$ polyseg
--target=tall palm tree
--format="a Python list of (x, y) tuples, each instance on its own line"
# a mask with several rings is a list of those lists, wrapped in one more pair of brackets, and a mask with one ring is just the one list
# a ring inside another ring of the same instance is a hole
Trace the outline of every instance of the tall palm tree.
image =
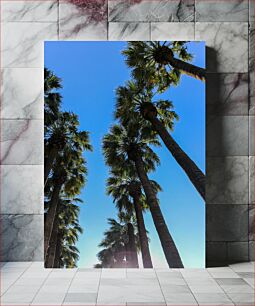
[[(143, 264), (144, 268), (151, 268), (153, 267), (150, 253), (148, 240), (147, 233), (143, 216), (143, 210), (148, 208), (145, 198), (144, 194), (142, 192), (142, 187), (138, 177), (134, 175), (135, 169), (132, 171), (126, 168), (129, 172), (122, 168), (121, 170), (111, 170), (111, 176), (107, 180), (107, 193), (113, 197), (116, 206), (119, 211), (127, 210), (130, 214), (135, 212), (135, 217), (137, 221), (137, 224), (142, 256)], [(154, 181), (151, 181), (152, 186), (154, 186), (157, 191), (161, 190), (160, 186)]]
[[(61, 198), (61, 196), (59, 200), (58, 211), (54, 221), (52, 234), (49, 245), (49, 249), (46, 257), (45, 264), (45, 268), (60, 268), (62, 260), (64, 266), (69, 267), (65, 261), (64, 263), (64, 257), (62, 256), (63, 248), (66, 255), (70, 249), (66, 247), (68, 241), (70, 246), (74, 246), (78, 239), (78, 235), (82, 234), (83, 230), (80, 226), (78, 221), (80, 209), (76, 203), (83, 203), (79, 198), (69, 199)], [(72, 251), (69, 256), (70, 257), (74, 256)], [(72, 266), (76, 265), (76, 258)], [(62, 243), (58, 245), (58, 241)], [(56, 266), (56, 261), (58, 263)]]
[(133, 68), (133, 73), (136, 77), (141, 75), (141, 68), (151, 77), (151, 81), (159, 83), (163, 81), (166, 85), (175, 84), (179, 83), (180, 73), (185, 74), (205, 82), (206, 73), (205, 69), (188, 63), (192, 58), (191, 54), (188, 53), (185, 42), (152, 42), (154, 41), (144, 42), (129, 42), (127, 48), (122, 53), (126, 58), (126, 62), (129, 67)]
[(78, 116), (70, 112), (60, 112), (56, 121), (47, 129), (47, 133), (45, 133), (45, 157), (44, 180), (46, 184), (49, 174), (58, 155), (60, 153), (64, 150), (74, 151), (93, 150), (89, 142), (89, 133), (86, 131), (78, 131), (79, 123)]
[(46, 258), (53, 229), (54, 222), (56, 218), (59, 202), (61, 191), (68, 197), (74, 197), (79, 194), (81, 190), (85, 184), (85, 177), (87, 174), (87, 170), (85, 160), (80, 150), (76, 151), (70, 151), (66, 150), (60, 157), (59, 155), (58, 158), (53, 169), (52, 188), (52, 193), (50, 199), (49, 207), (46, 213), (44, 231), (44, 253)]
[(140, 120), (142, 125), (142, 120), (150, 122), (152, 127), (159, 135), (166, 146), (177, 162), (185, 172), (188, 177), (203, 199), (205, 199), (205, 175), (196, 164), (182, 149), (176, 142), (169, 132), (173, 130), (174, 122), (178, 117), (176, 113), (174, 112), (172, 102), (165, 100), (154, 101), (153, 98), (155, 94), (153, 91), (153, 86), (147, 85), (142, 88), (134, 81), (129, 81), (125, 86), (121, 86), (117, 89), (117, 93), (115, 117), (125, 124), (129, 122)]
[(148, 177), (147, 172), (150, 171), (155, 170), (155, 165), (159, 163), (159, 158), (149, 146), (150, 145), (154, 145), (159, 146), (160, 144), (158, 140), (148, 127), (144, 126), (141, 129), (138, 121), (135, 125), (133, 121), (132, 124), (125, 128), (125, 127), (118, 125), (114, 125), (108, 134), (104, 136), (103, 143), (103, 148), (106, 164), (120, 169), (130, 162), (134, 165), (138, 176), (143, 187), (156, 229), (159, 236), (164, 253), (169, 267), (178, 268), (183, 267), (181, 259), (175, 244), (162, 214), (157, 197)]

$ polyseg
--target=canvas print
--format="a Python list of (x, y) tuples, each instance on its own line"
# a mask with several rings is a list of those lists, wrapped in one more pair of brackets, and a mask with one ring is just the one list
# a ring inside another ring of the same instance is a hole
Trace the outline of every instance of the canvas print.
[(44, 47), (44, 155), (45, 159), (44, 176), (44, 259), (46, 268), (190, 268), (205, 268), (205, 42), (180, 41), (80, 42), (62, 42), (46, 41)]

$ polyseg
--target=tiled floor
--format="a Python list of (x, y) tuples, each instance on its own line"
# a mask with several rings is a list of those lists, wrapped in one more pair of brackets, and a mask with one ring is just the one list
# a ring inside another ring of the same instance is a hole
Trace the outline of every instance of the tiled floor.
[(228, 267), (201, 269), (98, 269), (72, 269), (68, 270), (54, 269), (44, 269), (42, 262), (10, 262), (1, 264), (1, 305), (108, 305), (151, 305), (155, 306), (164, 305), (244, 305), (254, 305), (254, 263), (243, 263), (232, 265)]

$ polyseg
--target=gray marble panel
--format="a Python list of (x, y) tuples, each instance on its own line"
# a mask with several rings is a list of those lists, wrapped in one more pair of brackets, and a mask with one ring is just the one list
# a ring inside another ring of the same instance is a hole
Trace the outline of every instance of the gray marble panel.
[(249, 204), (253, 204), (254, 206), (254, 156), (250, 156), (249, 159)]
[(211, 116), (207, 118), (206, 131), (206, 144), (207, 156), (244, 156), (248, 155), (249, 144), (248, 141), (248, 134), (249, 116)]
[(43, 214), (43, 166), (37, 165), (1, 165), (1, 174), (2, 178), (1, 191), (1, 214)]
[(6, 0), (1, 0), (1, 10), (2, 22), (11, 21), (17, 21), (30, 22), (34, 21), (37, 22), (42, 21), (57, 22), (58, 16), (58, 0), (37, 1), (15, 0), (10, 1)]
[(249, 110), (251, 115), (254, 115), (254, 73), (254, 21), (249, 27)]
[(249, 155), (254, 155), (254, 116), (249, 116)]
[(60, 1), (59, 6), (59, 40), (107, 40), (107, 22), (106, 18), (107, 14), (107, 5), (106, 1), (95, 1), (93, 6), (89, 1)]
[(248, 205), (208, 205), (206, 211), (206, 241), (211, 241), (241, 242), (248, 242)]
[(254, 22), (254, 0), (249, 0), (249, 20), (250, 22)]
[(206, 267), (218, 266), (220, 262), (221, 263), (226, 263), (227, 261), (227, 243), (225, 242), (208, 242), (207, 240), (206, 245)]
[(1, 227), (0, 229), (2, 244), (1, 251), (1, 261), (39, 261), (43, 260), (43, 215), (0, 215)]
[(234, 22), (241, 21), (245, 22), (248, 21), (248, 10), (249, 4), (247, 0), (238, 0), (224, 1), (212, 0), (208, 1), (202, 0), (196, 0), (196, 21), (207, 21), (205, 22), (214, 21), (229, 21)]
[(149, 23), (133, 23), (119, 22), (115, 22), (113, 23), (109, 23), (109, 40), (123, 40), (134, 41), (139, 40), (141, 41), (150, 39), (150, 27)]
[(56, 40), (58, 37), (58, 28), (57, 23), (39, 22), (8, 22), (6, 23), (2, 23), (1, 27), (2, 35), (1, 40), (3, 48), (2, 49), (2, 68), (10, 67), (14, 68), (39, 67), (43, 68), (43, 40)]
[(249, 261), (254, 261), (254, 241), (249, 241)]
[(228, 242), (227, 245), (227, 249), (228, 259), (227, 257), (228, 264), (239, 262), (245, 262), (249, 260), (249, 242)]
[(255, 240), (254, 237), (255, 239), (254, 234), (254, 205), (249, 205), (249, 240)]
[(109, 14), (108, 21), (141, 22), (151, 21), (180, 22), (187, 22), (194, 21), (194, 0), (170, 0), (137, 0), (108, 0), (109, 8), (108, 10)]
[(27, 165), (35, 164), (36, 165), (43, 165), (43, 120), (7, 120), (3, 119), (5, 120), (1, 120), (1, 164), (18, 165), (22, 164)]
[(248, 115), (248, 73), (230, 73), (226, 74), (220, 73), (210, 73), (207, 75), (206, 86), (206, 107), (207, 115), (218, 115), (222, 116), (231, 115)]
[(157, 23), (151, 23), (151, 40), (167, 40), (188, 41), (192, 40), (191, 41), (195, 39), (195, 27), (193, 22), (170, 22), (172, 23), (166, 22), (159, 22)]
[(224, 22), (208, 22), (204, 23), (198, 22), (195, 25), (195, 40), (199, 40), (206, 41), (207, 50), (206, 59), (206, 66), (208, 72), (220, 72), (224, 73), (235, 72), (248, 72), (248, 23), (236, 22), (232, 23)]
[(5, 119), (43, 119), (43, 69), (39, 68), (6, 68), (2, 70), (2, 78), (1, 95), (2, 99), (1, 108), (1, 117)]
[(207, 209), (210, 204), (215, 204), (220, 206), (220, 204), (248, 204), (248, 157), (235, 156), (237, 157), (213, 158), (207, 158), (207, 164), (206, 171), (207, 175), (206, 190), (206, 197)]

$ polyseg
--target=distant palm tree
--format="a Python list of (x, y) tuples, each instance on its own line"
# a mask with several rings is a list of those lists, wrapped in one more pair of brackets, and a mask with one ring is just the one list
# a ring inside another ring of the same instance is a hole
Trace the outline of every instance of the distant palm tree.
[[(149, 247), (148, 238), (143, 216), (143, 210), (148, 208), (144, 194), (142, 192), (142, 186), (137, 176), (134, 175), (136, 169), (132, 170), (133, 176), (129, 170), (129, 169), (122, 168), (120, 171), (112, 170), (111, 175), (107, 180), (107, 193), (113, 197), (117, 208), (120, 211), (126, 210), (131, 214), (135, 212), (135, 216), (137, 223), (139, 237), (144, 268), (153, 268)], [(151, 181), (152, 186), (155, 186), (156, 192), (161, 190), (160, 186), (154, 181)]]
[[(98, 246), (105, 248), (96, 255), (101, 263), (102, 267), (107, 268), (119, 268), (128, 267), (129, 262), (130, 258), (130, 249), (135, 248), (136, 250), (136, 255), (139, 248), (138, 245), (138, 240), (135, 233), (134, 224), (132, 220), (128, 214), (124, 215), (119, 213), (118, 217), (119, 221), (114, 220), (116, 219), (110, 218), (108, 219), (108, 223), (110, 226), (110, 228), (104, 232), (104, 238)], [(137, 264), (138, 266), (138, 259)]]
[(169, 132), (173, 130), (174, 122), (178, 117), (176, 113), (174, 112), (172, 102), (165, 100), (152, 101), (155, 94), (153, 92), (153, 86), (147, 85), (142, 88), (134, 81), (128, 81), (126, 86), (119, 86), (115, 94), (117, 95), (115, 117), (121, 121), (124, 125), (130, 122), (140, 120), (141, 125), (143, 120), (150, 122), (152, 127), (158, 134), (161, 138), (166, 146), (177, 162), (185, 172), (194, 186), (202, 197), (205, 200), (205, 175), (196, 164), (182, 149), (173, 138)]
[(127, 48), (122, 52), (126, 59), (126, 62), (129, 67), (133, 68), (133, 75), (136, 78), (143, 79), (142, 75), (149, 79), (154, 83), (157, 83), (162, 90), (165, 90), (171, 84), (177, 85), (180, 77), (180, 72), (205, 82), (206, 73), (205, 69), (188, 63), (192, 58), (191, 54), (187, 52), (186, 42), (155, 42), (151, 41), (147, 42), (137, 41), (133, 42), (128, 42)]
[(147, 172), (150, 171), (155, 170), (155, 165), (159, 163), (159, 158), (149, 146), (150, 145), (154, 145), (159, 146), (160, 144), (157, 138), (145, 126), (141, 129), (138, 121), (135, 125), (134, 121), (132, 124), (126, 128), (119, 125), (114, 125), (108, 134), (104, 136), (103, 143), (103, 148), (106, 164), (115, 168), (120, 169), (130, 162), (134, 165), (138, 176), (143, 187), (156, 229), (158, 233), (165, 256), (168, 263), (169, 267), (178, 268), (183, 267), (183, 265), (177, 249), (168, 229), (159, 205), (157, 197), (148, 177)]

